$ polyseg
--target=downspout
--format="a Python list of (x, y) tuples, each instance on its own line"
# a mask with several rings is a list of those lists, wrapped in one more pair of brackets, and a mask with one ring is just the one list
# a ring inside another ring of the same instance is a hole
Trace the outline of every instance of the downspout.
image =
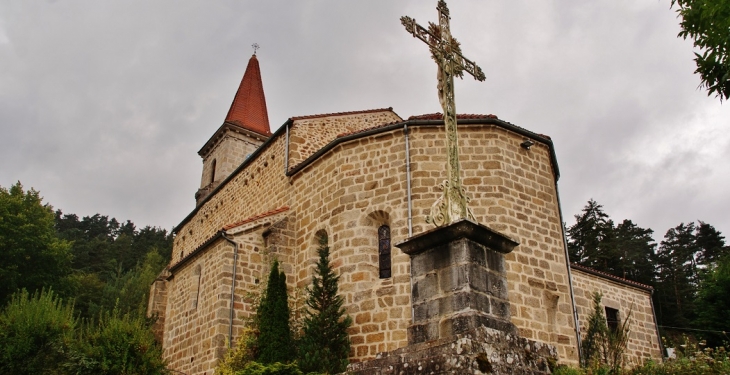
[(409, 238), (413, 236), (412, 223), (412, 210), (411, 187), (411, 180), (410, 159), (409, 136), (407, 123), (404, 124), (405, 146), (406, 153), (405, 160), (406, 167), (407, 189), (408, 218), (407, 220), (408, 226), (408, 234)]
[(652, 289), (650, 296), (650, 303), (656, 332), (659, 345), (660, 353), (662, 360), (663, 363), (665, 359), (665, 349), (663, 345), (662, 339), (659, 332), (659, 327), (654, 307), (653, 298), (654, 290)]
[(285, 176), (288, 172), (289, 168), (289, 141), (290, 137), (289, 132), (289, 123), (288, 121), (285, 125), (286, 129), (285, 151), (284, 159), (285, 161)]
[[(408, 216), (407, 220), (408, 226), (408, 236), (410, 239), (413, 235), (412, 226), (412, 210), (411, 187), (410, 155), (409, 140), (408, 125), (407, 122), (404, 126), (405, 145), (406, 151), (405, 161), (406, 167), (407, 191)], [(413, 303), (411, 303), (411, 309), (412, 323), (416, 322), (415, 321), (415, 309)], [(411, 291), (413, 291), (413, 277), (409, 277)], [(412, 270), (411, 273), (412, 276)]]
[(579, 320), (575, 301), (574, 290), (572, 280), (572, 275), (569, 256), (567, 239), (565, 231), (565, 227), (563, 217), (557, 180), (555, 181), (556, 197), (557, 197), (560, 222), (565, 254), (566, 264), (569, 286), (572, 307), (573, 313), (578, 354), (579, 363), (582, 357), (582, 351)]
[(232, 338), (233, 328), (232, 330), (234, 315), (234, 306), (235, 290), (237, 269), (238, 251), (237, 252), (238, 247), (236, 243), (231, 239), (225, 235), (225, 232), (221, 231), (221, 237), (230, 243), (233, 247), (234, 256), (233, 265), (232, 275), (231, 290), (231, 296), (229, 318), (229, 332), (228, 347), (232, 349)]

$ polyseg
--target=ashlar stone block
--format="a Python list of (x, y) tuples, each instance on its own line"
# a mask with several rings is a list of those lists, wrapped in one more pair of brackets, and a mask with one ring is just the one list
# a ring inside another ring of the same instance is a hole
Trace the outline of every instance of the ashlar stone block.
[(412, 292), (414, 322), (409, 328), (409, 345), (449, 337), (483, 326), (514, 334), (516, 330), (510, 319), (510, 305), (508, 300), (506, 275), (503, 255), (518, 245), (515, 241), (487, 227), (468, 220), (462, 220), (451, 225), (426, 232), (396, 246), (411, 257), (411, 276), (414, 281)]

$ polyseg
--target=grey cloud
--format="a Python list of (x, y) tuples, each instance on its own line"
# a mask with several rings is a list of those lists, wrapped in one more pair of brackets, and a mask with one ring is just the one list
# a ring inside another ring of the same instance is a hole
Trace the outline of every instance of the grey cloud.
[[(435, 94), (435, 67), (425, 46), (405, 32), (397, 19), (406, 14), (423, 23), (436, 20), (435, 1), (242, 1), (192, 2), (185, 1), (37, 2), (3, 2), (0, 11), (0, 185), (7, 186), (17, 180), (39, 189), (49, 202), (65, 211), (87, 216), (99, 212), (144, 225), (174, 226), (194, 207), (193, 195), (199, 184), (201, 164), (196, 152), (223, 120), (252, 51), (250, 45), (257, 41), (270, 119), (274, 129), (290, 116), (391, 106), (402, 116), (441, 111)], [(451, 1), (453, 33), (461, 42), (465, 54), (481, 65), (487, 75), (487, 82), (457, 81), (457, 111), (464, 113), (494, 113), (503, 119), (554, 138), (561, 170), (560, 186), (564, 212), (568, 223), (591, 196), (616, 220), (632, 219), (641, 226), (654, 228), (660, 238), (666, 229), (683, 221), (703, 219), (730, 234), (730, 198), (724, 192), (729, 177), (729, 109), (697, 88), (690, 42), (677, 39), (677, 19), (667, 3), (481, 1)]]

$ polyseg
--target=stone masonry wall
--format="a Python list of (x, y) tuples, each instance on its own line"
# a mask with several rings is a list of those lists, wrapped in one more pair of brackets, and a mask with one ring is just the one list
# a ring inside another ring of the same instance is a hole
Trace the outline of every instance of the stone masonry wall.
[(587, 326), (588, 317), (593, 307), (592, 296), (595, 291), (603, 294), (602, 303), (604, 307), (610, 307), (619, 311), (619, 320), (623, 321), (631, 311), (630, 324), (630, 339), (627, 349), (628, 362), (629, 366), (641, 365), (649, 359), (658, 361), (662, 359), (651, 303), (651, 292), (596, 276), (573, 268), (572, 273), (574, 290), (579, 318), (581, 325), (581, 332), (585, 333)]
[[(219, 140), (214, 147), (203, 160), (203, 169), (200, 188), (204, 188), (212, 183), (222, 181), (231, 173), (246, 159), (247, 155), (252, 154), (262, 142), (256, 140), (246, 135), (229, 130), (226, 130), (223, 139)], [(213, 176), (212, 163), (216, 159), (215, 181), (210, 180)]]
[[(171, 368), (189, 374), (201, 374), (213, 368), (221, 354), (220, 348), (225, 348), (228, 326), (229, 311), (225, 296), (230, 296), (230, 276), (233, 252), (232, 245), (223, 240), (219, 240), (207, 248), (207, 252), (189, 262), (168, 281), (168, 300), (163, 340), (164, 356)], [(228, 273), (228, 278), (221, 277)]]
[(354, 132), (384, 124), (402, 121), (400, 117), (390, 109), (338, 114), (327, 116), (308, 116), (295, 118), (290, 130), (290, 167), (294, 167), (336, 138), (341, 134)]
[[(229, 329), (233, 336), (233, 346), (242, 333), (248, 319), (254, 312), (254, 301), (263, 289), (270, 270), (270, 264), (274, 257), (282, 262), (284, 271), (291, 275), (291, 256), (288, 249), (278, 245), (291, 243), (291, 234), (287, 218), (278, 215), (254, 221), (243, 228), (236, 228), (230, 236), (237, 246), (238, 260), (235, 271), (236, 279), (234, 299), (231, 300), (234, 252), (233, 245), (222, 239), (217, 240), (204, 251), (186, 261), (185, 265), (174, 272), (175, 276), (170, 280), (168, 288), (175, 291), (171, 295), (166, 312), (168, 325), (163, 338), (165, 356), (171, 368), (190, 374), (212, 374), (217, 363), (228, 350)], [(233, 319), (231, 322), (231, 301), (234, 305)]]
[[(392, 277), (380, 280), (378, 272), (377, 228), (385, 223), (391, 227), (391, 244), (400, 243), (408, 237), (405, 144), (403, 129), (398, 129), (349, 141), (336, 146), (292, 177), (284, 176), (285, 137), (279, 136), (250, 164), (204, 203), (178, 231), (174, 244), (172, 265), (180, 261), (226, 225), (284, 206), (291, 207), (287, 213), (291, 234), (287, 243), (291, 245), (292, 278), (287, 280), (292, 288), (308, 285), (316, 255), (316, 232), (323, 230), (328, 233), (333, 265), (340, 276), (340, 290), (346, 300), (346, 308), (355, 321), (351, 331), (353, 360), (373, 358), (377, 353), (407, 346), (407, 328), (411, 321), (409, 256), (392, 247)], [(538, 143), (528, 151), (519, 146), (525, 137), (494, 125), (459, 125), (463, 185), (472, 199), (471, 207), (478, 222), (513, 238), (521, 245), (505, 257), (512, 319), (521, 336), (555, 345), (562, 361), (577, 362), (576, 347), (554, 177), (548, 147)], [(413, 218), (413, 234), (432, 228), (424, 219), (440, 192), (435, 186), (445, 178), (445, 136), (442, 126), (409, 126), (410, 136)], [(166, 333), (182, 334), (197, 319), (205, 326), (208, 317), (183, 313), (189, 301), (175, 294), (188, 287), (185, 281), (194, 277), (192, 263), (177, 270), (169, 285), (168, 310)], [(221, 284), (218, 294), (201, 294), (201, 299), (214, 298), (208, 309), (226, 309), (225, 294), (230, 292), (230, 280), (211, 278), (209, 282)], [(171, 339), (165, 343), (165, 354), (177, 366), (190, 359), (186, 345)], [(215, 245), (199, 256), (205, 259), (224, 256)], [(264, 271), (265, 259), (252, 259), (246, 265)], [(243, 291), (250, 284), (242, 283), (235, 292)]]

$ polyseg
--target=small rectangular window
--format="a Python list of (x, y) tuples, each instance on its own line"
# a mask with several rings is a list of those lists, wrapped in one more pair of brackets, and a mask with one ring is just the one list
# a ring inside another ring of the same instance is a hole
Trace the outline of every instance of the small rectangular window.
[(618, 329), (619, 321), (619, 317), (618, 310), (609, 307), (605, 307), (606, 318), (607, 324), (608, 327), (611, 332), (616, 332)]

